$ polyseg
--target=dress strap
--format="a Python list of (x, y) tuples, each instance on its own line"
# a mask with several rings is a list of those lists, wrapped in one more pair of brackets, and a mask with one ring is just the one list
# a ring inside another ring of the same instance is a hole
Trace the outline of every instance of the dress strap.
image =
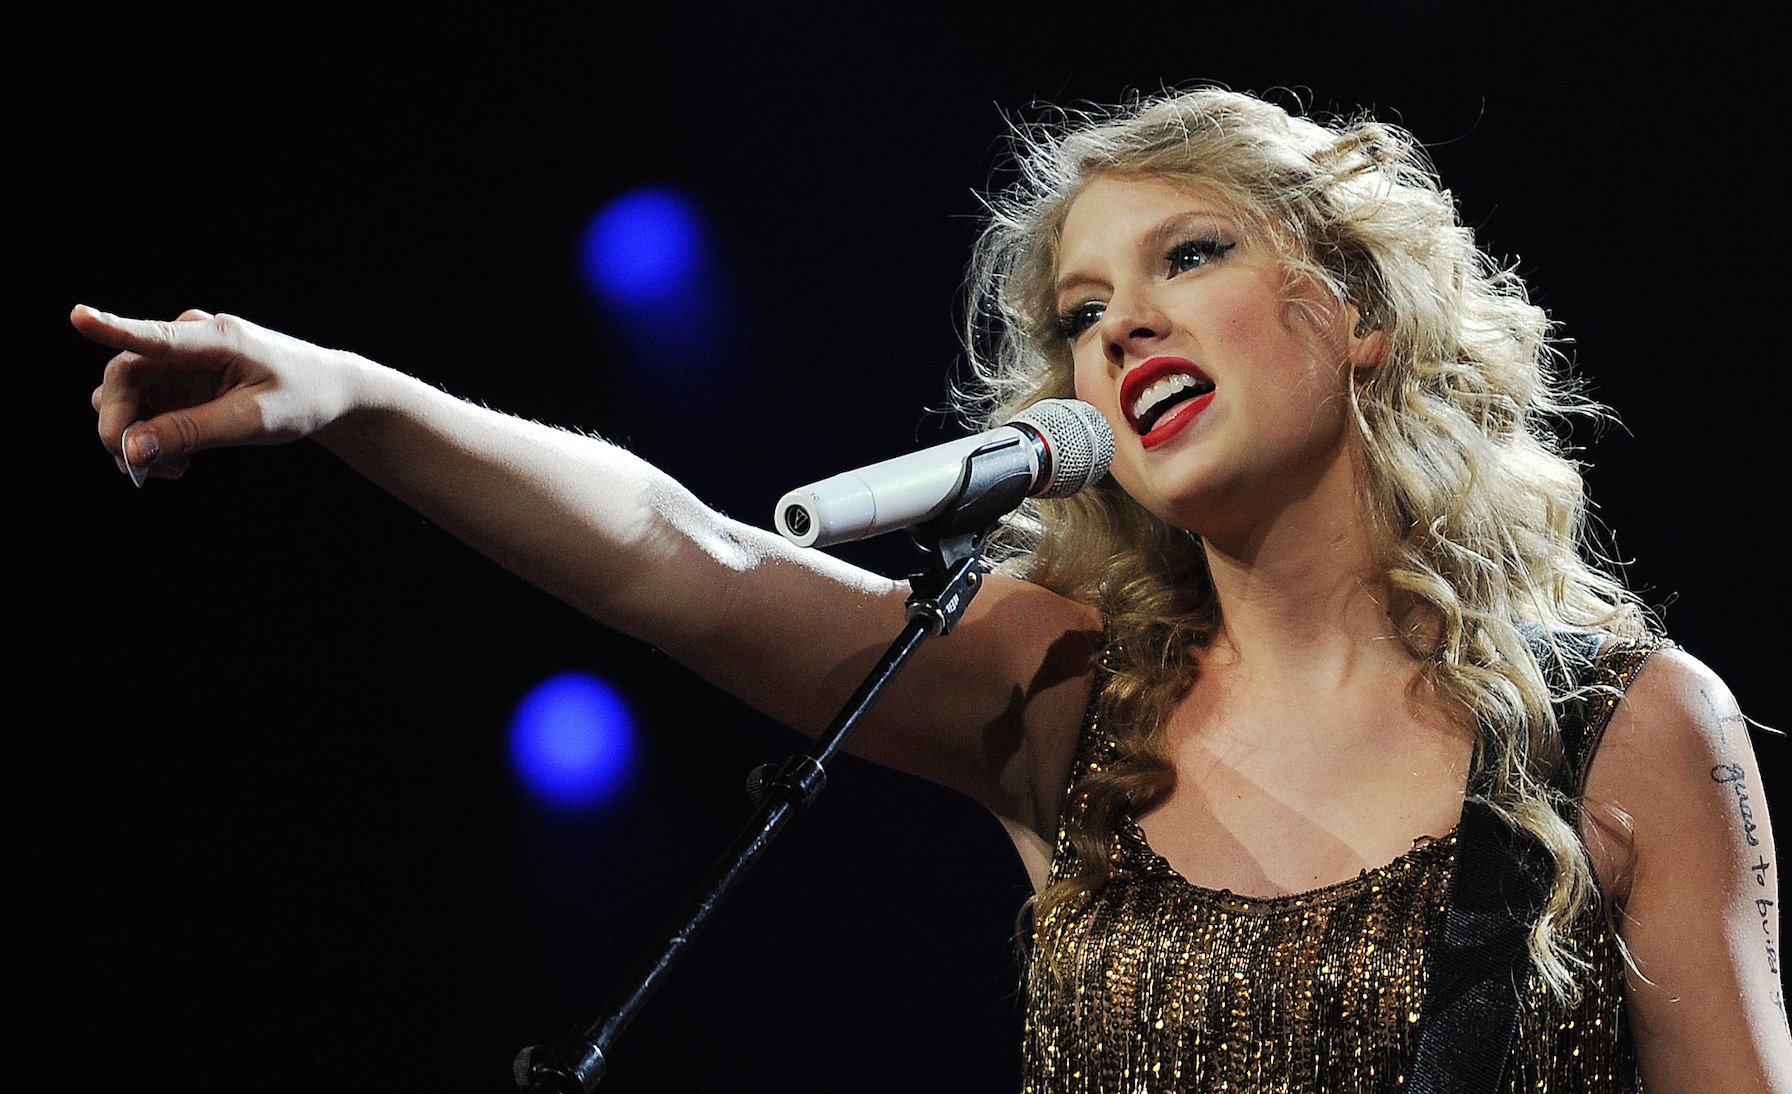
[(1528, 928), (1542, 904), (1548, 859), (1479, 799), (1467, 801), (1458, 828), (1457, 850), (1443, 927), (1435, 942), (1410, 1086), (1416, 1094), (1493, 1094), (1501, 1088), (1517, 1018), (1519, 967), (1526, 957)]
[[(1519, 994), (1528, 977), (1528, 935), (1546, 901), (1554, 863), (1537, 841), (1503, 821), (1478, 795), (1471, 795), (1463, 810), (1444, 925), (1434, 949), (1429, 984), (1409, 1089), (1419, 1094), (1494, 1094), (1502, 1089), (1517, 1022)], [(1540, 628), (1527, 628), (1526, 635), (1551, 689), (1564, 757), (1554, 782), (1566, 820), (1575, 823), (1590, 761), (1625, 687), (1656, 642), (1619, 643), (1602, 634), (1559, 632), (1547, 642)]]

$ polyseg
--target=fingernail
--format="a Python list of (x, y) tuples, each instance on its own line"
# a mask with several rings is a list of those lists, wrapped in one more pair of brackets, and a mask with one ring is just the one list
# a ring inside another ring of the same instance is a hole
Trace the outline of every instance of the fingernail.
[(134, 485), (140, 488), (148, 477), (149, 466), (159, 454), (159, 442), (154, 432), (146, 432), (138, 447), (142, 460), (138, 463), (132, 461), (130, 444), (132, 432), (137, 426), (133, 425), (124, 431), (121, 441), (121, 452)]

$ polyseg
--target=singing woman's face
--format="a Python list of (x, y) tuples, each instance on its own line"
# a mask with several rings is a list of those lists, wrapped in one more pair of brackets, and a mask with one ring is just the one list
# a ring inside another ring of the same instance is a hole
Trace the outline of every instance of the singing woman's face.
[(1357, 505), (1347, 391), (1351, 368), (1372, 365), (1381, 336), (1357, 337), (1347, 312), (1318, 289), (1293, 297), (1278, 253), (1217, 199), (1160, 176), (1106, 175), (1092, 180), (1072, 203), (1062, 229), (1055, 287), (1061, 333), (1074, 359), (1076, 394), (1105, 413), (1118, 440), (1112, 475), (1132, 496), (1161, 519), (1207, 536), (1251, 534), (1251, 527), (1294, 504), (1339, 494)]

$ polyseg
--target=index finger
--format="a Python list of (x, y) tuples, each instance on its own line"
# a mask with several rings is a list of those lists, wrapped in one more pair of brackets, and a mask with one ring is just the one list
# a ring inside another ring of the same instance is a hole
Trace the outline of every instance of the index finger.
[(70, 322), (82, 335), (103, 345), (144, 355), (163, 356), (173, 353), (205, 353), (231, 350), (218, 326), (201, 320), (211, 318), (204, 312), (189, 311), (176, 321), (132, 319), (99, 310), (86, 305), (75, 305), (70, 314)]

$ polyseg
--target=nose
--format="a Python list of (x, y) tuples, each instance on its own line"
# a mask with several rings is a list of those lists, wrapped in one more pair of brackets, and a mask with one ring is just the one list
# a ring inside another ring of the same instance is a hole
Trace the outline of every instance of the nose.
[(1135, 292), (1109, 299), (1100, 322), (1100, 334), (1106, 356), (1114, 367), (1124, 367), (1130, 358), (1135, 362), (1151, 356), (1153, 348), (1171, 333), (1171, 324), (1167, 315), (1147, 293)]

